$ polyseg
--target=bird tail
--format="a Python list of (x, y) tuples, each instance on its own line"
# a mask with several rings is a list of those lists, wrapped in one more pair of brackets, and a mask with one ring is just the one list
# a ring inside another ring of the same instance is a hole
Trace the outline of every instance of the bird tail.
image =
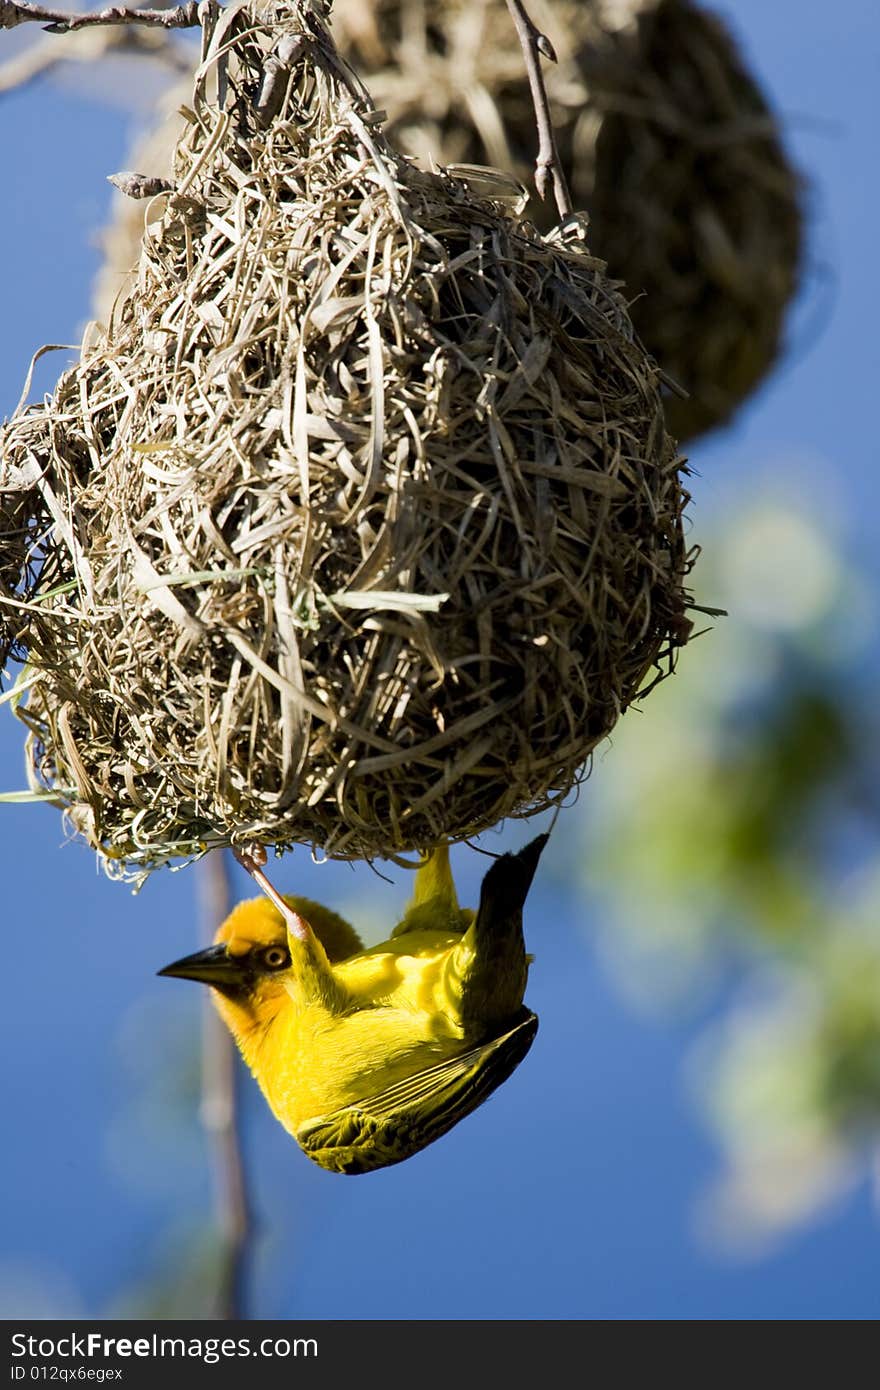
[(513, 1016), (522, 1005), (527, 980), (528, 966), (522, 927), (523, 909), (540, 857), (549, 837), (545, 834), (538, 837), (516, 854), (506, 853), (496, 860), (483, 879), (479, 906), (475, 919), (450, 961), (450, 988), (459, 995), (461, 1018), (467, 1032), (498, 1025)]
[(478, 932), (481, 918), (494, 923), (503, 921), (522, 913), (541, 855), (549, 839), (549, 834), (542, 834), (532, 841), (516, 854), (507, 853), (499, 857), (486, 874), (483, 880), (476, 924)]

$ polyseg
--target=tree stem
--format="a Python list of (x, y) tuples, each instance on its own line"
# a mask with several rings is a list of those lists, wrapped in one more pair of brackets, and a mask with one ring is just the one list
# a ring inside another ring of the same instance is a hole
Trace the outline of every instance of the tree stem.
[[(221, 1264), (217, 1292), (216, 1317), (223, 1320), (239, 1320), (245, 1317), (247, 1272), (254, 1230), (242, 1144), (238, 1098), (239, 1065), (233, 1038), (217, 1015), (211, 1001), (207, 999), (204, 1013), (201, 1117), (210, 1147), (218, 1225), (222, 1236)], [(231, 886), (227, 855), (214, 850), (199, 865), (199, 904), (203, 939), (210, 941), (230, 910)]]
[(556, 55), (548, 37), (539, 31), (527, 13), (523, 0), (506, 0), (523, 52), (535, 112), (538, 135), (538, 149), (535, 171), (535, 183), (540, 198), (545, 200), (548, 190), (548, 180), (552, 181), (553, 192), (560, 218), (568, 217), (573, 208), (566, 180), (562, 170), (551, 117), (549, 102), (540, 59), (542, 55), (552, 61), (556, 62)]
[(10, 29), (26, 22), (41, 22), (48, 32), (60, 34), (98, 25), (146, 25), (163, 27), (167, 29), (197, 27), (201, 24), (200, 7), (196, 0), (172, 8), (151, 10), (132, 7), (112, 6), (96, 12), (67, 12), (54, 10), (19, 0), (0, 0), (0, 29)]

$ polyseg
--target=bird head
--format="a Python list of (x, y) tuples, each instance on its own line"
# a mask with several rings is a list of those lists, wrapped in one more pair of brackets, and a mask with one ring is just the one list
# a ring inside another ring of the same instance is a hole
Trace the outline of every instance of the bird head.
[(178, 960), (159, 971), (160, 975), (190, 979), (210, 985), (216, 992), (215, 999), (219, 1012), (235, 1035), (240, 1038), (256, 1026), (266, 1024), (282, 1006), (286, 995), (284, 976), (290, 969), (291, 957), (287, 926), (279, 911), (264, 898), (240, 903), (220, 926), (210, 947)]

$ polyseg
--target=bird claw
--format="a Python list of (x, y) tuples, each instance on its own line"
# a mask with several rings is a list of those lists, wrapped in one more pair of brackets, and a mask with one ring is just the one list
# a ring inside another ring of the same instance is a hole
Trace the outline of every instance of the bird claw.
[(253, 875), (254, 871), (262, 868), (266, 865), (268, 857), (264, 846), (256, 843), (246, 846), (232, 846), (232, 851), (236, 860), (248, 873)]

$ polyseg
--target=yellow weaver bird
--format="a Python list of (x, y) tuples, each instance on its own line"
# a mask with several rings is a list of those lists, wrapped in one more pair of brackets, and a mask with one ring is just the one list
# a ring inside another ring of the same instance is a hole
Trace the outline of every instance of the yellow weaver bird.
[(336, 913), (303, 897), (278, 895), (252, 854), (236, 854), (266, 896), (240, 903), (219, 928), (213, 946), (166, 967), (159, 974), (199, 980), (212, 986), (216, 1005), (277, 1118), (314, 1162), (337, 1173), (359, 1174), (402, 1161), (443, 1134), (474, 1109), (513, 1072), (531, 1046), (539, 1020), (523, 1003), (529, 960), (524, 947), (522, 911), (547, 836), (543, 834), (516, 854), (500, 855), (484, 877), (477, 912), (459, 907), (445, 844), (424, 856), (416, 875), (413, 898), (388, 941), (366, 950), (354, 929)]

